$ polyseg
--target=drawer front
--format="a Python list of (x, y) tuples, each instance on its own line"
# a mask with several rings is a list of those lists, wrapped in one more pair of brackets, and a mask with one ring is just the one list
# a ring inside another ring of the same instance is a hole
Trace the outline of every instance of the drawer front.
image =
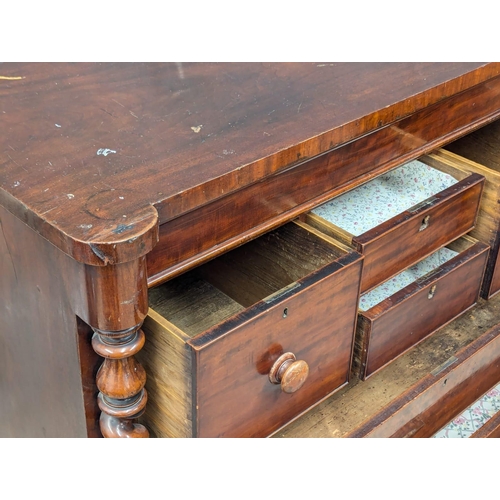
[(485, 265), (489, 249), (487, 245), (478, 242), (440, 267), (433, 273), (427, 275), (401, 290), (368, 311), (359, 313), (357, 339), (357, 357), (361, 360), (360, 375), (364, 379), (374, 373), (407, 350), (475, 304), (478, 298)]
[(362, 293), (369, 290), (416, 262), (422, 259), (444, 245), (465, 234), (474, 227), (484, 182), (484, 178), (476, 173), (472, 175), (413, 208), (391, 219), (353, 240), (358, 250), (365, 258), (361, 289)]
[(273, 176), (216, 200), (196, 210), (180, 215), (176, 213), (172, 216), (165, 213), (172, 210), (172, 203), (159, 207), (161, 221), (159, 242), (147, 256), (149, 283), (156, 284), (240, 244), (243, 235), (249, 238), (261, 234), (351, 188), (406, 161), (413, 159), (445, 143), (488, 120), (497, 113), (500, 105), (500, 86), (497, 82), (489, 81), (376, 131)]
[[(218, 337), (217, 331), (211, 333), (215, 340), (203, 338), (190, 342), (195, 350), (196, 398), (194, 409), (197, 415), (194, 434), (200, 437), (263, 437), (269, 435), (348, 382), (355, 329), (362, 259), (354, 253), (345, 257), (343, 267), (332, 273), (326, 267), (277, 296), (271, 297), (260, 304), (261, 311), (248, 317), (250, 311), (245, 311), (233, 320), (234, 326)], [(309, 374), (303, 386), (294, 393), (284, 393), (280, 385), (271, 383), (268, 374), (278, 357), (288, 351), (308, 364)]]

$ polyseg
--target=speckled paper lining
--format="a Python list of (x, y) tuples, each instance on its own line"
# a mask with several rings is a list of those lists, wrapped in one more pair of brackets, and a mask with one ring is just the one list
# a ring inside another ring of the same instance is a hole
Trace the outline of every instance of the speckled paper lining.
[(419, 161), (415, 160), (376, 178), (371, 181), (348, 192), (316, 208), (312, 212), (353, 235), (358, 236), (432, 196), (458, 182), (456, 179)]
[(445, 247), (435, 252), (413, 266), (395, 276), (369, 292), (361, 295), (359, 305), (360, 311), (366, 311), (394, 294), (419, 278), (437, 268), (458, 254), (458, 253)]

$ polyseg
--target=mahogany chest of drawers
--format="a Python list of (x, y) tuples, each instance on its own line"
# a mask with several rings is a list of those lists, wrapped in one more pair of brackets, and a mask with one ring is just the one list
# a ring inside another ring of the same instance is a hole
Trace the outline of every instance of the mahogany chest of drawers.
[[(492, 193), (490, 176), (469, 166), (481, 158), (453, 159), (437, 149), (500, 118), (500, 63), (426, 63), (334, 64), (325, 68), (312, 64), (185, 64), (181, 79), (176, 64), (3, 64), (2, 71), (23, 78), (0, 81), (2, 124), (0, 167), (1, 274), (0, 283), (0, 436), (144, 437), (152, 435), (211, 436), (269, 436), (329, 396), (353, 392), (364, 383), (350, 378), (351, 364), (365, 363), (354, 346), (359, 295), (445, 245), (458, 252), (447, 270), (477, 269), (455, 277), (470, 291), (465, 302), (457, 306), (437, 282), (436, 303), (449, 308), (450, 319), (475, 302), (490, 247), (498, 246), (496, 235), (485, 236), (483, 212), (490, 216), (483, 194)], [(310, 212), (327, 201), (419, 157), (457, 175), (457, 183), (373, 231), (357, 236), (324, 226)], [(483, 343), (479, 365), (490, 368), (488, 376), (478, 375), (477, 388), (496, 377), (496, 335), (470, 340)], [(378, 310), (368, 310), (357, 328), (376, 330)], [(391, 255), (391, 231), (408, 244)], [(428, 296), (435, 283), (420, 282), (412, 293)], [(495, 288), (495, 261), (489, 256), (486, 275)], [(389, 400), (384, 422), (401, 412)], [(386, 372), (381, 361), (372, 380)], [(465, 368), (468, 354), (455, 356)], [(462, 390), (462, 403), (474, 393)]]

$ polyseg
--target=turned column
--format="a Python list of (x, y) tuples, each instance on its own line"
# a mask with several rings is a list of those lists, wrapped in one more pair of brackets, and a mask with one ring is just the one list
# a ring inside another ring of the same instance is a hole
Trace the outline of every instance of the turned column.
[(96, 377), (98, 391), (98, 405), (101, 411), (100, 420), (100, 428), (104, 437), (129, 437), (138, 438), (149, 437), (149, 431), (143, 426), (133, 421), (144, 412), (147, 400), (145, 370), (135, 358), (135, 354), (140, 351), (146, 340), (141, 327), (148, 310), (147, 283), (145, 256), (133, 261), (116, 265), (102, 266), (86, 266), (87, 293), (90, 301), (89, 310), (93, 313), (89, 318), (89, 323), (93, 330), (92, 346), (96, 353), (104, 359)]
[(106, 332), (95, 329), (95, 333), (92, 339), (92, 345), (95, 351), (105, 359), (97, 374), (97, 386), (99, 390), (98, 404), (101, 411), (100, 422), (101, 431), (104, 437), (134, 437), (141, 438), (150, 436), (147, 429), (139, 424), (135, 424), (131, 421), (143, 413), (147, 400), (147, 393), (144, 387), (146, 382), (146, 374), (144, 369), (133, 356), (144, 346), (145, 336), (139, 325), (129, 330), (121, 332)]

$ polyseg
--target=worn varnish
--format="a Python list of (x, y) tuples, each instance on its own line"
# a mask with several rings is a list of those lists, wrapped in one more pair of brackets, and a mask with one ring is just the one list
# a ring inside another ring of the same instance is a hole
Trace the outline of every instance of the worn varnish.
[(497, 117), (500, 104), (500, 79), (495, 79), (423, 110), (319, 156), (278, 173), (248, 187), (225, 196), (160, 226), (159, 244), (148, 255), (148, 271), (150, 284), (156, 284), (191, 267), (303, 213), (337, 195), (362, 183), (390, 169), (413, 159)]
[[(139, 387), (137, 396), (128, 382), (129, 374), (120, 368), (132, 362), (134, 373), (138, 367), (126, 342), (112, 342), (116, 339), (129, 339), (140, 327), (147, 313), (146, 277), (144, 259), (115, 266), (96, 267), (82, 264), (70, 258), (0, 206), (1, 246), (0, 357), (1, 376), (0, 437), (71, 437), (100, 436), (97, 406), (106, 409), (108, 394), (114, 404), (121, 403), (121, 408), (109, 410), (126, 416), (125, 421), (115, 420), (107, 427), (111, 435), (117, 430), (126, 436), (128, 427), (136, 425), (130, 420), (140, 411), (132, 411), (138, 403), (145, 403), (146, 397)], [(102, 360), (92, 351), (91, 338), (109, 339), (105, 350), (99, 352), (111, 358), (99, 369)]]
[[(4, 63), (0, 80), (0, 200), (1, 208), (0, 344), (0, 436), (73, 436), (146, 437), (149, 431), (136, 421), (153, 421), (154, 403), (148, 411), (148, 392), (171, 359), (169, 355), (142, 371), (143, 350), (154, 344), (154, 336), (143, 338), (142, 324), (148, 312), (148, 287), (211, 259), (295, 218), (327, 199), (500, 117), (500, 63), (212, 64), (18, 64)], [(191, 402), (164, 412), (173, 431), (228, 435), (230, 425), (217, 390), (234, 391), (221, 372), (224, 351), (241, 349), (237, 337), (247, 327), (255, 347), (274, 326), (273, 315), (284, 302), (303, 313), (299, 319), (290, 314), (280, 320), (283, 325), (295, 321), (305, 328), (304, 322), (315, 310), (320, 322), (335, 312), (326, 308), (327, 297), (337, 285), (345, 298), (338, 308), (351, 307), (361, 261), (355, 257), (340, 269), (332, 262), (300, 279), (310, 288), (288, 288), (270, 303), (262, 299), (256, 304), (229, 311), (227, 316), (194, 336), (173, 334), (168, 347), (182, 354), (165, 381), (173, 380), (177, 396), (165, 399), (185, 401), (180, 389), (199, 394), (199, 406), (209, 418), (198, 418)], [(325, 367), (323, 342), (319, 341), (310, 350), (284, 346), (289, 331), (281, 330), (280, 346), (308, 364), (309, 373), (301, 389), (286, 395), (278, 383), (266, 382), (299, 405), (285, 403), (279, 406), (283, 423), (318, 401), (346, 375), (318, 376)], [(249, 405), (243, 389), (233, 398), (241, 412), (233, 429), (247, 436), (274, 432), (280, 424), (263, 409), (260, 424), (248, 418)], [(204, 375), (213, 385), (180, 386), (187, 371)], [(234, 378), (249, 392), (255, 381), (244, 368)], [(258, 366), (269, 368), (282, 352), (278, 348)], [(254, 284), (248, 291), (256, 295), (272, 283)], [(250, 366), (242, 351), (235, 358), (239, 367)], [(353, 273), (345, 282), (334, 277), (341, 270)], [(321, 324), (310, 340), (322, 337), (327, 327)], [(338, 326), (350, 321), (348, 314), (339, 316)], [(318, 289), (317, 303), (307, 295)]]
[[(352, 379), (349, 385), (276, 434), (275, 437), (337, 437), (366, 436), (376, 431), (379, 436), (390, 437), (396, 432), (400, 435), (415, 435), (416, 430), (429, 437), (470, 405), (489, 389), (500, 381), (500, 332), (497, 325), (500, 317), (500, 294), (487, 301), (479, 299), (476, 306), (429, 337), (366, 381)], [(454, 380), (449, 383), (445, 374), (454, 369)], [(450, 399), (445, 400), (449, 388), (458, 387)], [(434, 414), (440, 406), (441, 410), (438, 421), (434, 421)], [(430, 399), (426, 399), (426, 388), (433, 388)], [(463, 365), (464, 359), (470, 359), (470, 363)], [(409, 413), (399, 412), (408, 408)], [(390, 426), (384, 428), (386, 420)], [(420, 425), (417, 419), (422, 415)], [(389, 421), (392, 414), (395, 418)]]
[(157, 437), (265, 437), (348, 382), (353, 344), (362, 257), (302, 223), (290, 223), (149, 292), (152, 310), (144, 324), (149, 342), (138, 356), (150, 374), (147, 386), (150, 398), (143, 420)]
[[(24, 77), (19, 80), (1, 80), (0, 87), (4, 132), (0, 137), (0, 202), (12, 212), (68, 254), (85, 263), (102, 265), (133, 260), (149, 252), (156, 242), (155, 226), (262, 180), (275, 173), (391, 123), (499, 75), (500, 63), (385, 63), (317, 65), (312, 63), (260, 64), (246, 63), (210, 64), (113, 64), (67, 63), (39, 64), (3, 63), (2, 73)], [(486, 116), (498, 110), (491, 101), (491, 109), (480, 111)]]

